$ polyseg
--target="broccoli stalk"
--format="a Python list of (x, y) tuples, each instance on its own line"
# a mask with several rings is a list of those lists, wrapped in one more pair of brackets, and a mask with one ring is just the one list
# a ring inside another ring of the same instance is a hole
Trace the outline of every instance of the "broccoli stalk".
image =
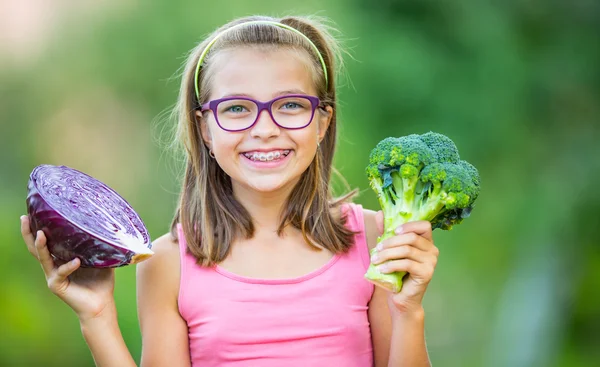
[[(476, 169), (468, 163), (459, 159), (458, 151), (452, 140), (441, 134), (430, 132), (422, 135), (413, 134), (405, 137), (383, 139), (371, 152), (367, 173), (371, 187), (376, 193), (384, 215), (384, 231), (377, 241), (380, 242), (395, 235), (394, 231), (399, 226), (410, 221), (426, 220), (431, 222), (433, 228), (450, 229), (469, 215), (479, 192), (479, 175)], [(371, 263), (364, 278), (375, 284), (395, 292), (400, 292), (405, 272), (382, 274)], [(373, 249), (371, 255), (377, 250)]]

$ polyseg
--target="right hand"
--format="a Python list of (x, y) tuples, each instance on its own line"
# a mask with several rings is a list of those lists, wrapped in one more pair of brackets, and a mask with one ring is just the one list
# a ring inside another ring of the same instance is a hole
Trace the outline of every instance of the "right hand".
[(114, 268), (80, 268), (80, 260), (76, 258), (72, 261), (66, 263), (60, 262), (55, 262), (46, 245), (46, 238), (43, 231), (39, 231), (34, 235), (30, 229), (28, 216), (21, 216), (21, 233), (29, 251), (40, 263), (45, 275), (49, 289), (73, 309), (81, 321), (89, 320), (100, 316), (114, 309)]

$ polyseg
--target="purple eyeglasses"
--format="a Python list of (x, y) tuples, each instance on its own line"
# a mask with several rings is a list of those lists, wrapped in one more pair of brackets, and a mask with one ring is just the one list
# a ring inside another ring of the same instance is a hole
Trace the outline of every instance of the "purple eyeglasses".
[(219, 127), (225, 131), (234, 132), (242, 131), (251, 128), (258, 120), (260, 113), (264, 110), (268, 111), (274, 123), (281, 128), (293, 130), (297, 129), (301, 129), (309, 125), (313, 119), (316, 108), (324, 108), (321, 104), (319, 97), (297, 94), (291, 94), (278, 97), (266, 102), (262, 102), (248, 97), (229, 97), (213, 100), (206, 103), (201, 106), (201, 112), (211, 110)]

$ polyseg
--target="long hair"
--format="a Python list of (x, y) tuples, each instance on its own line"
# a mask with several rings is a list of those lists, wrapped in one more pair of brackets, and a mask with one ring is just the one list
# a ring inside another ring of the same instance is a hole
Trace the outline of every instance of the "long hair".
[[(218, 29), (192, 50), (185, 64), (179, 96), (174, 112), (177, 122), (176, 140), (185, 149), (185, 169), (179, 201), (171, 226), (171, 234), (177, 239), (177, 224), (181, 223), (188, 248), (201, 265), (209, 266), (223, 261), (229, 253), (233, 241), (240, 238), (252, 238), (255, 228), (251, 217), (247, 211), (234, 197), (230, 178), (209, 155), (209, 151), (202, 138), (200, 124), (195, 113), (209, 97), (211, 61), (220, 50), (242, 46), (257, 45), (303, 50), (311, 56), (313, 76), (318, 96), (324, 104), (331, 106), (333, 110), (330, 124), (313, 160), (293, 189), (282, 210), (278, 232), (280, 236), (288, 224), (299, 229), (307, 243), (336, 253), (345, 252), (351, 246), (353, 233), (345, 227), (345, 219), (340, 214), (340, 205), (356, 192), (351, 192), (339, 198), (333, 198), (330, 185), (337, 132), (336, 115), (336, 62), (341, 59), (339, 45), (323, 22), (307, 17), (286, 17), (279, 19), (260, 16), (239, 18)], [(197, 62), (202, 52), (215, 35), (235, 25), (254, 20), (266, 20), (279, 22), (294, 28), (309, 38), (318, 49), (324, 59), (329, 80), (326, 84), (321, 64), (313, 48), (302, 36), (283, 28), (267, 24), (256, 23), (237, 27), (223, 33), (207, 54), (198, 78), (200, 101), (196, 98), (194, 80)]]

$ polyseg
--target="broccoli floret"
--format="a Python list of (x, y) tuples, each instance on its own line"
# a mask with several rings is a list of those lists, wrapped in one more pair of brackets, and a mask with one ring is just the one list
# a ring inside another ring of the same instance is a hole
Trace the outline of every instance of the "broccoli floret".
[[(395, 235), (394, 232), (397, 227), (409, 221), (426, 220), (430, 221), (434, 229), (448, 230), (470, 215), (475, 200), (478, 196), (480, 188), (480, 179), (477, 169), (466, 161), (460, 160), (457, 147), (449, 137), (438, 133), (430, 132), (422, 135), (414, 134), (397, 138), (389, 137), (381, 141), (371, 152), (367, 173), (371, 186), (376, 193), (384, 215), (384, 231), (379, 241)], [(382, 274), (371, 264), (365, 276), (371, 282), (396, 292), (401, 289), (403, 273)]]
[(428, 132), (420, 136), (421, 140), (427, 144), (430, 149), (434, 151), (436, 158), (436, 162), (444, 162), (457, 163), (460, 159), (457, 147), (452, 140), (445, 135), (433, 132)]

